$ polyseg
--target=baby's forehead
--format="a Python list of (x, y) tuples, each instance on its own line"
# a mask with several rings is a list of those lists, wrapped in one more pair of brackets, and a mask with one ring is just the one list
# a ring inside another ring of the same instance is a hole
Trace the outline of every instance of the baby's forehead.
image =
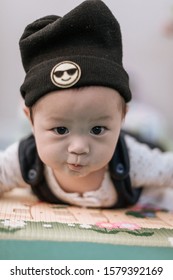
[(69, 102), (71, 103), (75, 103), (75, 105), (78, 105), (88, 103), (92, 103), (93, 106), (101, 105), (106, 106), (106, 104), (119, 104), (119, 102), (122, 98), (118, 91), (115, 90), (110, 88), (99, 86), (84, 86), (84, 87), (64, 89), (50, 92), (38, 100), (36, 104), (44, 103), (45, 107), (47, 103), (51, 103), (64, 104), (64, 105)]

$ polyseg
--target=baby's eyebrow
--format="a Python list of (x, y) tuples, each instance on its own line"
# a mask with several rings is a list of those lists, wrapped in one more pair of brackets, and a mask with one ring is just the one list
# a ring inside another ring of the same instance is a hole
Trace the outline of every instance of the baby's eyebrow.
[(54, 116), (50, 116), (46, 119), (49, 121), (58, 122), (67, 122), (70, 120), (64, 117), (60, 117), (56, 116), (58, 117)]
[[(68, 123), (72, 121), (73, 119), (71, 118), (51, 116), (50, 115), (47, 119), (48, 121), (53, 122)], [(112, 117), (109, 115), (104, 115), (102, 116), (87, 118), (89, 122), (95, 122), (104, 121), (108, 121), (112, 120)]]
[(99, 121), (110, 120), (113, 118), (109, 115), (104, 115), (106, 116), (102, 116), (94, 118), (93, 117), (93, 121)]

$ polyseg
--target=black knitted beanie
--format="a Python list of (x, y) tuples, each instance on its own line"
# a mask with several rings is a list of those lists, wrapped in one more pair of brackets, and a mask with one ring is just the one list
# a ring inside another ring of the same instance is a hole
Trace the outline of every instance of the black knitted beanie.
[(87, 0), (62, 17), (53, 15), (44, 17), (33, 22), (26, 27), (19, 43), (23, 65), (26, 72), (26, 76), (21, 88), (21, 93), (25, 101), (26, 106), (30, 107), (40, 98), (50, 92), (67, 88), (71, 88), (95, 85), (109, 87), (117, 90), (127, 103), (131, 98), (128, 76), (122, 65), (122, 44), (120, 26), (110, 10), (101, 0)]

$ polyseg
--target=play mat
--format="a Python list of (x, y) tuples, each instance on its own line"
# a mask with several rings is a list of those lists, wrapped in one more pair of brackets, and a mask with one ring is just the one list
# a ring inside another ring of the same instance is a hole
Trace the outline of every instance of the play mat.
[[(50, 204), (39, 201), (29, 190), (16, 189), (4, 195), (0, 201), (0, 245), (1, 249), (0, 258), (2, 259), (15, 258), (15, 253), (11, 250), (15, 251), (19, 243), (24, 244), (29, 248), (37, 246), (40, 241), (42, 245), (48, 244), (54, 248), (58, 244), (61, 246), (76, 246), (77, 249), (80, 244), (85, 244), (85, 248), (93, 247), (93, 249), (100, 245), (105, 245), (104, 249), (109, 248), (117, 248), (121, 249), (121, 247), (131, 250), (137, 248), (144, 250), (144, 248), (156, 249), (158, 250), (163, 249), (173, 258), (173, 213), (163, 209), (157, 209), (149, 205), (136, 205), (128, 209), (112, 210), (89, 209), (63, 205)], [(13, 249), (9, 250), (11, 245)]]

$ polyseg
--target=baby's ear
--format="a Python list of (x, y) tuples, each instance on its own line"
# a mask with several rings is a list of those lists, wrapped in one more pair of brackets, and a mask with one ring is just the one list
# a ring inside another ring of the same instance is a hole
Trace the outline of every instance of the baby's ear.
[(27, 105), (23, 105), (23, 110), (25, 114), (27, 117), (28, 118), (30, 119), (30, 111), (28, 107), (25, 106)]
[(125, 113), (125, 117), (128, 112), (129, 110), (129, 105), (126, 104)]
[(23, 110), (26, 116), (30, 122), (32, 125), (33, 123), (32, 116), (31, 115), (31, 111), (29, 107), (27, 107), (24, 103), (23, 108)]

